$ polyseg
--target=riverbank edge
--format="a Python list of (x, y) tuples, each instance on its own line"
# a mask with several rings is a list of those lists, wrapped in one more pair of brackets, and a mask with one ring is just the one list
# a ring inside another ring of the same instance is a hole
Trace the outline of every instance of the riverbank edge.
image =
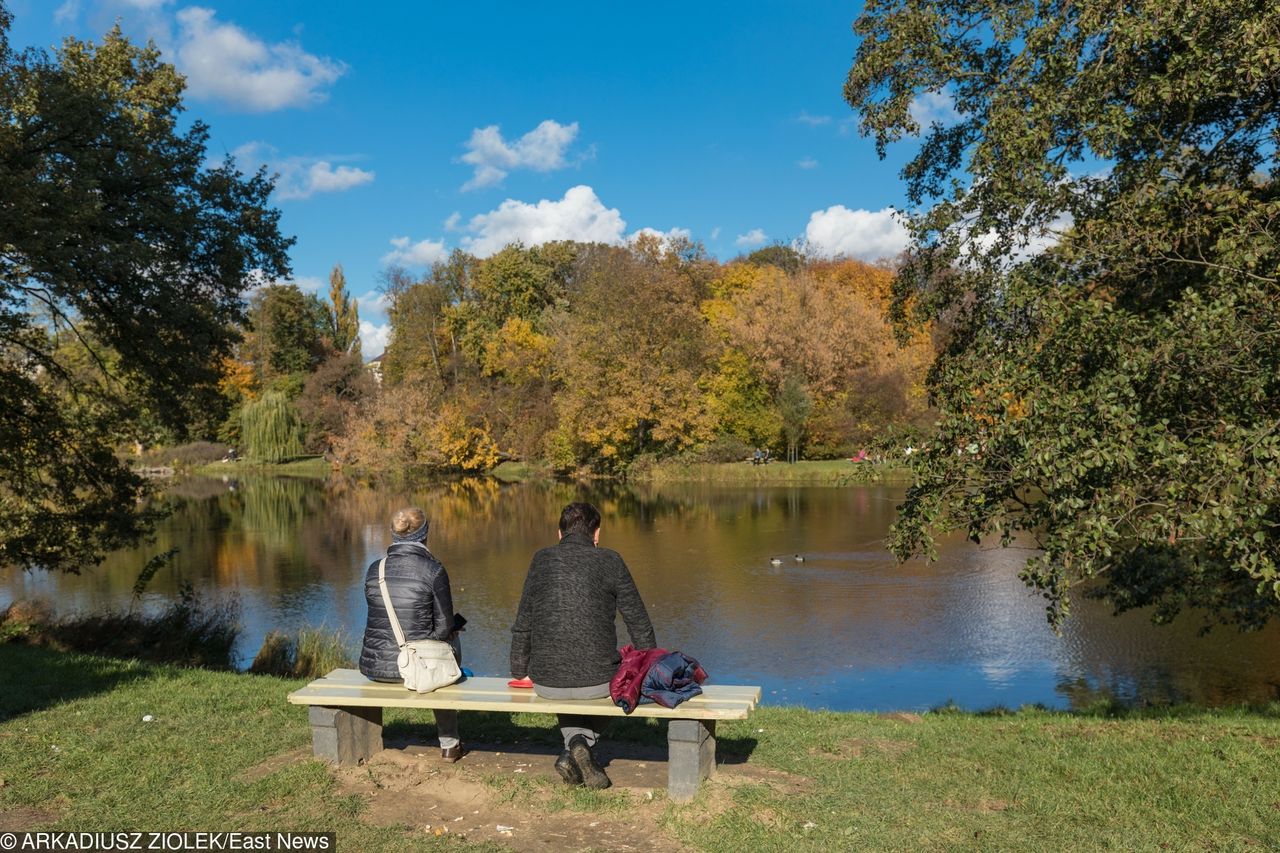
[(701, 482), (730, 485), (772, 486), (779, 485), (843, 486), (873, 484), (910, 484), (912, 476), (908, 468), (880, 463), (856, 462), (843, 458), (826, 460), (802, 460), (792, 463), (774, 461), (763, 465), (755, 465), (749, 462), (713, 463), (684, 463), (674, 460), (662, 461), (643, 471), (635, 471), (628, 478), (636, 481), (661, 484), (671, 482)]
[(283, 463), (257, 463), (244, 461), (226, 462), (213, 462), (193, 467), (192, 473), (203, 476), (219, 477), (243, 475), (259, 475), (288, 476), (321, 479), (328, 477), (334, 470), (334, 466), (322, 457), (312, 457)]
[[(642, 469), (632, 469), (624, 476), (593, 475), (590, 479), (608, 482), (630, 482), (640, 484), (693, 483), (750, 486), (803, 486), (906, 485), (911, 482), (911, 471), (904, 467), (866, 462), (854, 463), (847, 459), (803, 460), (795, 463), (774, 462), (764, 465), (754, 465), (749, 462), (719, 463), (689, 463), (672, 460), (663, 461)], [(336, 467), (320, 458), (277, 464), (234, 462), (216, 462), (195, 467), (193, 473), (203, 476), (270, 475), (323, 478), (333, 473), (352, 476), (393, 476), (398, 472), (382, 472)], [(515, 461), (505, 461), (484, 474), (505, 483), (548, 482), (571, 479), (559, 476), (546, 463)], [(457, 479), (460, 475), (439, 474), (445, 479)]]
[[(872, 714), (763, 707), (746, 722), (722, 723), (717, 732), (724, 770), (691, 807), (657, 803), (660, 831), (697, 850), (951, 847), (1042, 849), (1085, 847), (1273, 847), (1280, 843), (1280, 789), (1270, 757), (1280, 740), (1280, 703), (1260, 708), (1176, 708), (1121, 710), (1107, 705), (1077, 713), (1036, 710), (982, 713)], [(418, 849), (456, 843), (408, 826), (376, 826), (366, 821), (368, 803), (343, 791), (329, 767), (305, 758), (309, 743), (307, 714), (284, 700), (304, 680), (211, 671), (0, 644), (0, 679), (12, 687), (0, 699), (0, 829), (312, 830), (337, 832), (339, 849)], [(554, 811), (565, 821), (585, 823), (624, 812), (635, 803), (635, 791), (587, 792), (524, 776), (481, 779), (496, 800)], [(526, 744), (553, 745), (552, 717), (472, 714), (463, 719), (464, 739), (520, 754)], [(435, 732), (429, 715), (387, 712), (388, 731), (429, 741)], [(624, 719), (612, 738), (662, 745), (662, 728)]]

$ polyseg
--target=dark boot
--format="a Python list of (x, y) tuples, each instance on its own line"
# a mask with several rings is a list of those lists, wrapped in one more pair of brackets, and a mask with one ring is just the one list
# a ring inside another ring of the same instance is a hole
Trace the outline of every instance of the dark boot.
[(578, 786), (583, 784), (583, 778), (582, 773), (572, 758), (570, 752), (566, 749), (555, 762), (555, 768), (563, 780), (568, 784), (574, 786)]
[(568, 751), (573, 762), (580, 772), (585, 786), (594, 789), (605, 789), (611, 787), (611, 781), (604, 771), (596, 761), (591, 749), (583, 735), (575, 735), (568, 744)]

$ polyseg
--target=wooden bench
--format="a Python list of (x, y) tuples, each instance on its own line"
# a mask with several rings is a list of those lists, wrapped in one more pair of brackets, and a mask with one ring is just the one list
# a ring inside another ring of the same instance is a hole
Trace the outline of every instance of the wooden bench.
[[(418, 694), (405, 690), (400, 684), (371, 682), (356, 670), (338, 669), (287, 696), (290, 703), (309, 706), (314, 755), (342, 765), (360, 764), (382, 749), (382, 709), (388, 707), (512, 713), (564, 713), (611, 717), (627, 716), (607, 698), (575, 701), (551, 700), (538, 697), (533, 690), (509, 687), (505, 678), (473, 677), (430, 693)], [(715, 727), (718, 720), (744, 720), (759, 702), (762, 689), (750, 686), (704, 685), (702, 694), (670, 710), (655, 704), (642, 704), (629, 716), (668, 719), (668, 794), (674, 801), (694, 798), (702, 780), (715, 773)]]

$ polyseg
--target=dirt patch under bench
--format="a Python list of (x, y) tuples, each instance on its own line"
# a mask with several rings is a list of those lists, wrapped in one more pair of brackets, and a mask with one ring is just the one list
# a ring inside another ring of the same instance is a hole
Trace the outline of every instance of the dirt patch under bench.
[[(665, 807), (666, 767), (665, 750), (624, 744), (602, 744), (599, 756), (614, 784), (608, 796), (626, 798), (616, 811), (578, 812), (553, 801), (556, 787), (564, 785), (552, 766), (558, 752), (544, 746), (467, 743), (468, 754), (456, 765), (440, 762), (438, 747), (410, 744), (385, 749), (361, 767), (334, 769), (343, 790), (363, 796), (368, 804), (364, 819), (377, 825), (405, 825), (413, 833), (460, 836), (472, 841), (489, 841), (520, 851), (545, 851), (603, 849), (625, 851), (679, 851), (687, 848), (658, 828), (657, 819)], [(544, 779), (550, 786), (536, 784)]]

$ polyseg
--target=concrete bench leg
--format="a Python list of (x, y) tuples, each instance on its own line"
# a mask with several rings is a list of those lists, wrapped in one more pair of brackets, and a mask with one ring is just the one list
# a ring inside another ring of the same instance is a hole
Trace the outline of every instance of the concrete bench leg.
[(714, 720), (670, 720), (668, 727), (668, 793), (671, 800), (686, 801), (696, 797), (701, 781), (714, 774), (716, 745)]
[(310, 706), (309, 715), (313, 739), (313, 749), (315, 756), (341, 765), (356, 765), (366, 761), (383, 748), (382, 735), (382, 707), (344, 707)]

